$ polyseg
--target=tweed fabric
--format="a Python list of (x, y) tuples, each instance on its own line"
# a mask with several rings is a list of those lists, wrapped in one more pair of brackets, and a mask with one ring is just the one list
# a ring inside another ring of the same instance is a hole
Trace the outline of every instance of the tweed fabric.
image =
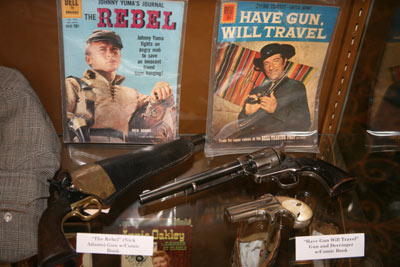
[(60, 165), (60, 145), (59, 140), (52, 124), (39, 99), (24, 76), (17, 70), (0, 66), (0, 262), (16, 262), (37, 254), (38, 232), (38, 224), (41, 214), (47, 206), (47, 198), (49, 194), (49, 185), (47, 179), (53, 178)]

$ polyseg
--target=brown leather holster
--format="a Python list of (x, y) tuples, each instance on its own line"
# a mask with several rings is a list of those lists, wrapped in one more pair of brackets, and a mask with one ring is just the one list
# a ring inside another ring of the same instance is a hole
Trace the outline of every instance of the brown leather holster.
[(281, 239), (281, 228), (280, 223), (270, 224), (266, 221), (257, 221), (252, 223), (244, 222), (240, 222), (236, 239), (232, 255), (232, 267), (241, 267), (245, 266), (258, 267), (265, 267), (274, 265), (279, 248)]

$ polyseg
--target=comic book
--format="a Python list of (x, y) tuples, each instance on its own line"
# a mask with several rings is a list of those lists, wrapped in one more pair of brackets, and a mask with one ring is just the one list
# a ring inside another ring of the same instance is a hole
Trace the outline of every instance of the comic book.
[(216, 12), (212, 61), (207, 126), (206, 156), (211, 157), (225, 154), (248, 153), (265, 146), (284, 148), (287, 151), (317, 152), (318, 130), (318, 108), (320, 88), (331, 43), (336, 28), (339, 6), (327, 5), (327, 1), (312, 1), (317, 4), (299, 4), (299, 1), (287, 1), (283, 3), (268, 1), (231, 1), (219, 0)]
[(392, 26), (386, 44), (373, 92), (370, 109), (367, 133), (366, 144), (373, 152), (385, 151), (396, 151), (400, 150), (400, 117), (398, 116), (400, 109), (400, 21), (400, 8), (396, 8), (392, 22)]
[(153, 256), (129, 255), (121, 255), (121, 267), (131, 267), (140, 266), (144, 267), (159, 266), (164, 266), (185, 267), (191, 265), (191, 249), (192, 227), (190, 219), (188, 220), (177, 220), (172, 223), (165, 219), (161, 219), (132, 219), (121, 222), (121, 234), (132, 235), (153, 236), (154, 239)]
[(64, 143), (126, 143), (149, 144), (169, 141), (177, 138), (181, 73), (187, 6), (187, 0), (154, 0), (150, 1), (140, 0), (76, 0), (70, 1), (58, 0), (61, 80), (62, 94)]

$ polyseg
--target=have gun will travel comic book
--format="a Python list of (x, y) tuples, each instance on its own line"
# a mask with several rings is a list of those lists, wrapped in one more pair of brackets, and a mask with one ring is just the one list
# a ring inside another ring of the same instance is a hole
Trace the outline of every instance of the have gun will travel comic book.
[(217, 8), (215, 22), (213, 50), (207, 124), (206, 155), (210, 157), (226, 154), (247, 153), (265, 146), (282, 147), (289, 151), (317, 152), (318, 129), (317, 131), (319, 93), (327, 57), (336, 27), (339, 7), (334, 5), (322, 5), (322, 1), (313, 1), (317, 4), (299, 4), (299, 1), (274, 2), (270, 1), (229, 1), (219, 0)]
[(155, 0), (151, 1), (137, 0), (76, 0), (72, 1), (58, 0), (62, 97), (63, 103), (63, 121), (64, 143), (154, 143), (170, 141), (177, 138), (181, 73), (187, 5), (187, 0)]

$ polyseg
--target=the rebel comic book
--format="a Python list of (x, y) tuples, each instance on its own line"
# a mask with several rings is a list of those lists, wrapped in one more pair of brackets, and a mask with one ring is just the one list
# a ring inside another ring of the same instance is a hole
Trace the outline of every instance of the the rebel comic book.
[(164, 266), (185, 267), (191, 265), (191, 253), (192, 231), (191, 219), (179, 220), (172, 224), (167, 222), (171, 221), (169, 220), (157, 218), (157, 219), (132, 219), (121, 222), (121, 233), (127, 235), (131, 235), (154, 236), (153, 256), (131, 255), (121, 255), (121, 267), (139, 267)]
[(366, 143), (368, 148), (375, 152), (390, 151), (400, 151), (400, 116), (396, 115), (400, 113), (400, 24), (400, 8), (397, 8), (394, 12), (391, 29), (390, 29), (382, 59), (377, 76), (372, 96), (368, 123)]
[(317, 152), (318, 130), (317, 131), (319, 92), (332, 37), (336, 29), (339, 7), (334, 5), (302, 4), (298, 1), (281, 3), (268, 1), (226, 1), (220, 0), (216, 10), (212, 61), (211, 66), (207, 128), (206, 156), (210, 157), (226, 154), (247, 153), (266, 146), (283, 148), (287, 151)]
[(138, 0), (72, 0), (68, 1), (58, 0), (58, 6), (61, 79), (63, 107), (63, 121), (64, 143), (124, 143), (147, 144), (164, 142), (176, 139), (178, 135), (178, 122), (181, 73), (187, 6), (187, 0), (154, 0), (150, 1)]

